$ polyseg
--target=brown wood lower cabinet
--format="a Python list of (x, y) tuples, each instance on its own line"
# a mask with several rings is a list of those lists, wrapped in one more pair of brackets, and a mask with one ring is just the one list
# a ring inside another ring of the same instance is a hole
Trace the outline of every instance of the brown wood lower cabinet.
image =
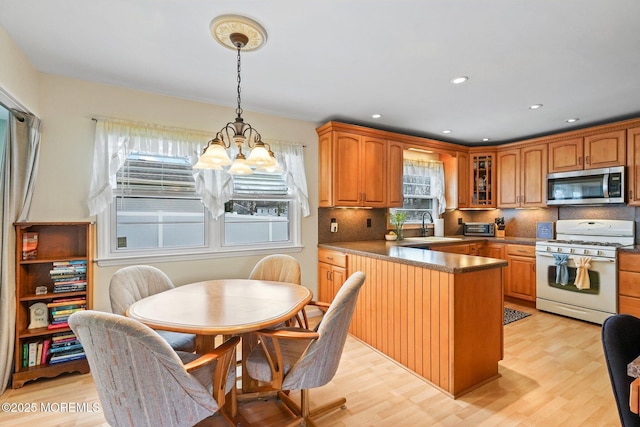
[(619, 294), (619, 313), (624, 314), (630, 314), (640, 318), (640, 254), (636, 254), (621, 252), (619, 254), (618, 290)]
[(529, 301), (536, 301), (536, 276), (535, 269), (536, 265), (535, 254), (535, 246), (512, 244), (506, 244), (506, 259), (508, 263), (505, 276), (505, 296), (513, 297)]
[(319, 261), (318, 266), (318, 301), (330, 303), (346, 279), (347, 269), (347, 258), (346, 254), (336, 251), (324, 249), (318, 249), (318, 256)]
[(499, 376), (498, 363), (503, 354), (503, 312), (502, 267), (454, 274), (375, 258), (348, 254), (349, 273), (362, 270), (366, 276), (366, 281), (360, 293), (350, 329), (350, 333), (418, 374), (450, 396), (457, 397)]

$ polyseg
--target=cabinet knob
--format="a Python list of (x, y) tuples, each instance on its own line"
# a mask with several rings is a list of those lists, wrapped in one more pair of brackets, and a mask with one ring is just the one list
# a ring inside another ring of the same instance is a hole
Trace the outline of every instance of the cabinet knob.
[(582, 165), (582, 157), (579, 157), (578, 160), (578, 165)]
[(586, 156), (585, 160), (585, 164), (589, 164), (589, 156)]

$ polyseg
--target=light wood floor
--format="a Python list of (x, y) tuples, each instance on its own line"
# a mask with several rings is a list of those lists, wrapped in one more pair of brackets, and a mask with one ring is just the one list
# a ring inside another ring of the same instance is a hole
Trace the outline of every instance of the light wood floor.
[[(341, 395), (347, 397), (347, 408), (317, 419), (320, 426), (368, 426), (393, 427), (418, 426), (616, 426), (620, 424), (603, 357), (600, 336), (601, 328), (597, 325), (540, 312), (534, 309), (508, 303), (507, 306), (532, 313), (530, 317), (505, 326), (505, 354), (500, 366), (501, 377), (456, 400), (451, 399), (421, 379), (352, 337), (348, 338), (339, 370), (330, 385), (311, 391), (312, 406)], [(91, 405), (99, 401), (90, 375), (69, 375), (51, 380), (36, 381), (17, 390), (7, 390), (0, 398), (0, 402), (31, 403), (49, 402), (58, 403), (76, 402)], [(39, 410), (31, 414), (16, 414), (0, 413), (0, 425), (23, 426), (107, 426), (101, 413), (46, 413)]]

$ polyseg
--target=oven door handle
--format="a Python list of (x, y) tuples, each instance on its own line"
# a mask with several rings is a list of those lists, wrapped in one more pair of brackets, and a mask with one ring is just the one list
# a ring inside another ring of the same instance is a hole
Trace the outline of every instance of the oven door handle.
[[(616, 260), (612, 258), (606, 258), (594, 256), (584, 255), (582, 255), (584, 257), (588, 257), (593, 261), (603, 262), (614, 263), (616, 262)], [(551, 258), (553, 258), (554, 254), (546, 253), (536, 253), (536, 256), (546, 257)], [(580, 257), (581, 255), (574, 255), (576, 254), (568, 256), (568, 260), (572, 260), (575, 262), (576, 257)]]

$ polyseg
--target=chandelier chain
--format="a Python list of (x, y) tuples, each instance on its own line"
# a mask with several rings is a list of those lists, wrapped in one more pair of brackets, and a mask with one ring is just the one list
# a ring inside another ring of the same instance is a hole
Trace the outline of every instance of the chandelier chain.
[(241, 47), (239, 44), (237, 47), (237, 103), (237, 107), (236, 112), (239, 118), (242, 114), (241, 101), (241, 57), (240, 55)]

